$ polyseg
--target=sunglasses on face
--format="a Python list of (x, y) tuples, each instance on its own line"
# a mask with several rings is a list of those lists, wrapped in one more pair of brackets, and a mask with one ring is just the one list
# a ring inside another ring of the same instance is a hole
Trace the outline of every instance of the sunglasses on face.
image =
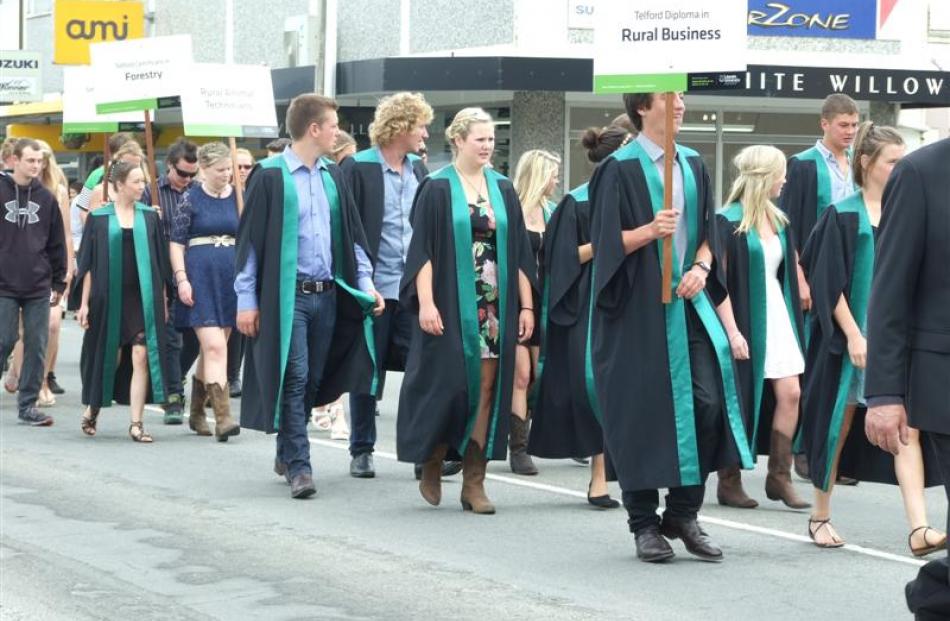
[(253, 167), (253, 165), (247, 164), (239, 164), (237, 169), (244, 170), (251, 170)]
[(173, 167), (175, 172), (179, 177), (186, 178), (193, 178), (197, 175), (197, 171), (193, 172), (184, 171), (176, 166)]

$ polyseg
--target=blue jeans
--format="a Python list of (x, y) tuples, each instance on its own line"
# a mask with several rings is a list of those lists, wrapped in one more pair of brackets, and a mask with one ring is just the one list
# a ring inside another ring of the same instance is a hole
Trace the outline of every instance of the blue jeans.
[(24, 299), (0, 296), (0, 365), (7, 359), (19, 339), (19, 327), (21, 311), (23, 323), (23, 359), (18, 388), (18, 409), (20, 413), (28, 412), (34, 407), (44, 378), (49, 326), (50, 308), (50, 297)]
[(336, 310), (336, 290), (313, 294), (296, 293), (289, 356), (284, 380), (280, 420), (277, 437), (277, 460), (286, 464), (291, 477), (311, 472), (309, 436), (307, 430), (309, 414), (305, 404), (305, 397), (308, 392), (312, 394), (318, 390), (335, 328)]
[(166, 339), (166, 348), (164, 354), (166, 361), (166, 379), (168, 386), (168, 395), (184, 396), (183, 379), (183, 372), (179, 360), (182, 348), (182, 334), (175, 328), (173, 320), (173, 313), (169, 311), (169, 318), (165, 325)]
[[(414, 316), (402, 309), (395, 300), (386, 300), (386, 307), (384, 313), (374, 320), (374, 335), (377, 365), (379, 369), (379, 379), (381, 388), (384, 380), (386, 362), (393, 354), (402, 361), (404, 366), (411, 336), (411, 329)], [(350, 393), (350, 452), (352, 456), (373, 452), (376, 439), (376, 425), (375, 416), (377, 400), (376, 395)]]

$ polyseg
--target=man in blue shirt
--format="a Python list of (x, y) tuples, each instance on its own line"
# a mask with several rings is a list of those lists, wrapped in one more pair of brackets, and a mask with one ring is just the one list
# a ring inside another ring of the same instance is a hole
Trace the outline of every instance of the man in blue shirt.
[(377, 107), (370, 130), (371, 148), (357, 153), (340, 163), (352, 192), (375, 264), (374, 284), (376, 288), (386, 301), (386, 311), (375, 321), (374, 336), (380, 379), (378, 393), (350, 393), (351, 434), (350, 439), (351, 464), (349, 473), (356, 478), (373, 478), (375, 473), (372, 455), (376, 438), (375, 414), (377, 399), (382, 393), (382, 382), (386, 370), (404, 371), (408, 352), (412, 321), (411, 314), (399, 306), (399, 286), (403, 273), (412, 232), (409, 218), (416, 190), (420, 182), (428, 173), (420, 158), (412, 154), (421, 142), (428, 137), (427, 126), (433, 119), (433, 111), (421, 94), (404, 92), (384, 98)]
[(380, 315), (386, 303), (375, 289), (365, 236), (341, 170), (323, 157), (330, 152), (338, 132), (337, 103), (331, 99), (312, 93), (296, 97), (288, 108), (286, 126), (293, 142), (283, 153), (264, 160), (251, 173), (238, 237), (235, 288), (238, 298), (237, 328), (251, 340), (246, 354), (241, 417), (242, 427), (278, 433), (275, 471), (289, 480), (292, 498), (306, 498), (314, 494), (307, 430), (308, 414), (313, 404), (333, 402), (342, 392), (371, 390), (375, 376), (370, 313)]

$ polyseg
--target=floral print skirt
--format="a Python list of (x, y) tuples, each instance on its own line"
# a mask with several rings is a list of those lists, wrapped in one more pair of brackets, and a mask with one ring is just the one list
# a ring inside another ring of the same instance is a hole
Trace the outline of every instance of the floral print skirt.
[(473, 253), (475, 280), (476, 298), (478, 314), (480, 349), (482, 359), (496, 359), (500, 357), (498, 305), (499, 301), (499, 295), (497, 271), (497, 255), (493, 231), (490, 236), (481, 236), (476, 233), (473, 237)]

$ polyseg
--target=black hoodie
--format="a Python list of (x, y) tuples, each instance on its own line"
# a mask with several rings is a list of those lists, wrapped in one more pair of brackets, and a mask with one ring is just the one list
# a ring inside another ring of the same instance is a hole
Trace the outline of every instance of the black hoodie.
[(11, 174), (0, 174), (0, 296), (24, 299), (32, 299), (49, 296), (52, 290), (62, 293), (65, 288), (67, 254), (65, 244), (65, 233), (60, 210), (56, 199), (36, 178), (27, 186), (18, 186)]

